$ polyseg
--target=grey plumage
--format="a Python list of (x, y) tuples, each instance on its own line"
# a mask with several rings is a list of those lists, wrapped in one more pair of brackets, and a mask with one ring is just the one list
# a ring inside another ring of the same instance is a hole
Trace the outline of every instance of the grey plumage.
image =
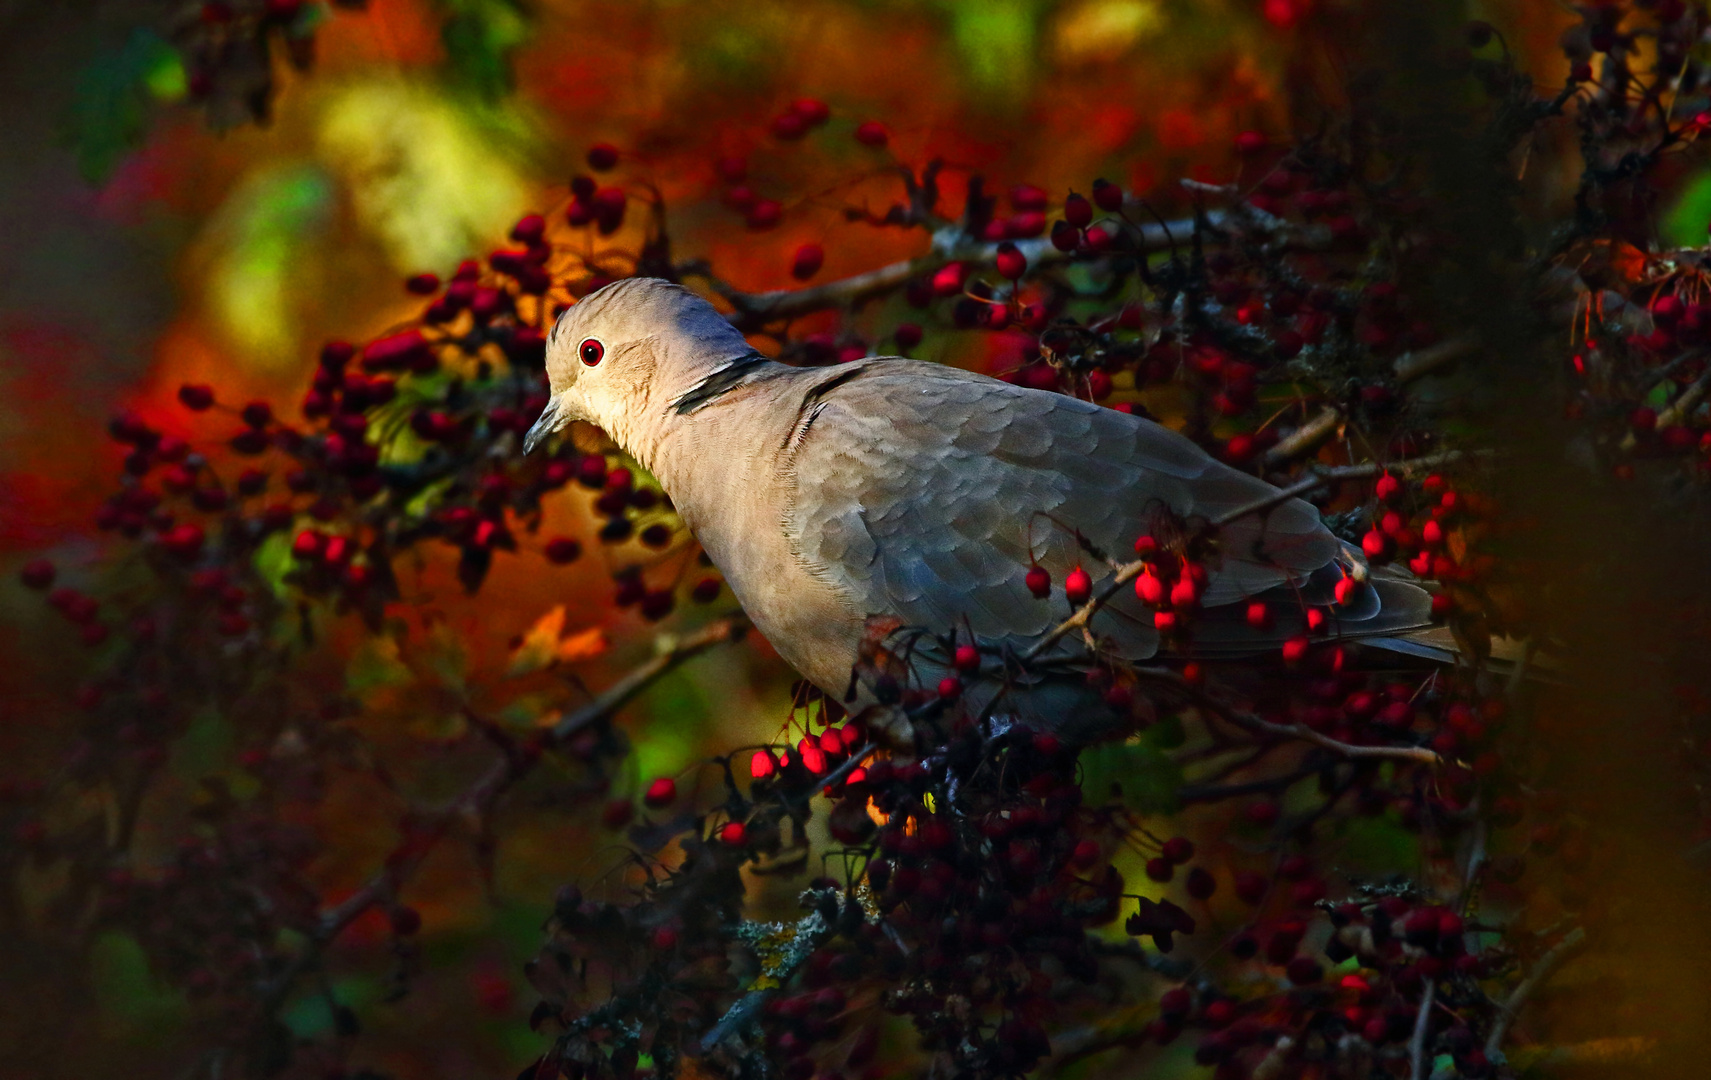
[[(553, 402), (528, 442), (577, 417), (600, 425), (659, 479), (758, 627), (803, 674), (833, 694), (847, 686), (867, 615), (887, 615), (939, 633), (965, 626), (985, 642), (1025, 646), (1068, 614), (1066, 604), (1033, 598), (1023, 580), (1035, 561), (1059, 583), (1076, 564), (1107, 577), (1080, 547), (1082, 540), (1115, 559), (1126, 559), (1136, 538), (1167, 520), (1208, 522), (1275, 492), (1266, 482), (1217, 462), (1188, 439), (1158, 424), (1082, 401), (938, 365), (901, 358), (871, 358), (832, 368), (798, 369), (761, 359), (708, 303), (666, 282), (632, 278), (600, 290), (565, 313), (548, 343)], [(1272, 647), (1301, 628), (1304, 605), (1329, 606), (1337, 579), (1369, 574), (1359, 552), (1330, 534), (1311, 505), (1292, 499), (1223, 528), (1194, 641), (1196, 650), (1217, 655)], [(1379, 576), (1348, 605), (1330, 609), (1339, 636), (1389, 633), (1425, 624), (1429, 598), (1416, 586)], [(1145, 659), (1160, 648), (1150, 613), (1127, 588), (1094, 621), (1093, 630), (1124, 656)], [(1240, 615), (1254, 596), (1276, 600), (1277, 627), (1256, 632)], [(602, 341), (605, 359), (592, 368), (579, 362), (577, 349), (589, 337)]]

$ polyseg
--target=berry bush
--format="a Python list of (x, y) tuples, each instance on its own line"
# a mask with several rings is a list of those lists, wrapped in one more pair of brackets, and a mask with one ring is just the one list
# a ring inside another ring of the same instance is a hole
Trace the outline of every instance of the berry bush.
[[(1681, 0), (1586, 5), (1562, 37), (1567, 79), (1540, 83), (1490, 24), (1267, 0), (1264, 19), (1349, 49), (1416, 32), (1424, 45), (1392, 71), (1298, 91), (1289, 128), (1240, 131), (1218, 169), (1138, 191), (1126, 176), (1057, 191), (892, 153), (892, 126), (801, 97), (754, 121), (749, 153), (715, 152), (705, 199), (669, 207), (645, 154), (601, 142), (559, 200), (517, 221), (503, 247), (402, 283), (418, 314), (369, 341), (327, 341), (298, 400), (231, 400), (220, 384), (183, 384), (171, 422), (126, 411), (108, 425), (124, 462), (98, 515), (99, 570), (33, 558), (17, 572), (88, 656), (79, 682), (56, 690), (58, 764), (0, 787), (0, 918), (25, 956), (79, 957), (77, 943), (116, 929), (138, 942), (153, 978), (186, 1000), (199, 1040), (185, 1075), (387, 1076), (364, 1049), (372, 1003), (346, 1000), (337, 974), (356, 965), (384, 971), (389, 1001), (435, 979), (432, 915), (411, 904), (420, 872), (441, 847), (463, 845), (484, 882), (540, 815), (579, 822), (592, 855), (567, 853), (530, 962), (531, 1078), (1014, 1076), (1040, 1071), (1249, 1079), (1514, 1077), (1556, 1052), (1526, 1027), (1532, 1003), (1614, 915), (1597, 896), (1597, 829), (1563, 809), (1542, 697), (1574, 676), (1572, 629), (1549, 618), (1564, 576), (1527, 462), (1566, 457), (1590, 502), (1697, 520), (1711, 473), (1711, 310), (1701, 250), (1659, 240), (1658, 204), (1685, 176), (1711, 115), (1701, 51), (1707, 12)], [(1339, 536), (1431, 589), (1434, 633), (1412, 653), (1338, 641), (1336, 611), (1372, 585), (1351, 573), (1325, 604), (1245, 606), (1255, 633), (1298, 625), (1281, 647), (1236, 657), (1195, 648), (1203, 589), (1222, 545), (1275, 499), (1214, 520), (1160, 520), (1127, 551), (1094, 550), (1061, 581), (1036, 566), (1027, 581), (1125, 726), (1083, 747), (971, 707), (1049, 662), (874, 619), (857, 672), (883, 704), (855, 713), (804, 684), (764, 745), (729, 746), (680, 775), (636, 776), (619, 710), (684, 661), (746, 647), (743, 616), (653, 480), (588, 429), (524, 457), (520, 440), (546, 405), (545, 336), (558, 314), (597, 287), (632, 274), (672, 278), (706, 293), (765, 351), (800, 366), (961, 347), (995, 377), (1161, 420), (1229, 463), (1314, 502)], [(780, 227), (801, 204), (783, 162), (817, 156), (893, 180), (894, 201), (843, 207), (843, 227), (920, 237), (910, 259), (852, 267), (832, 234), (786, 251), (776, 292), (741, 289), (712, 257), (673, 246), (677, 214), (714, 215), (738, 246)], [(598, 558), (633, 643), (547, 615), (499, 657), (471, 656), (451, 611), (477, 612), (496, 563), (526, 561), (540, 580)], [(306, 4), (202, 5), (192, 48), (220, 55), (297, 25)], [(1136, 590), (1170, 648), (1153, 662), (1124, 663), (1084, 628), (1116, 588)], [(323, 887), (336, 815), (388, 822), (386, 850), (348, 890)], [(591, 691), (576, 672), (607, 654), (643, 657)], [(230, 727), (229, 767), (203, 767), (211, 714)], [(329, 809), (332, 774), (363, 777), (363, 804)], [(958, 673), (928, 685), (909, 661), (926, 650)], [(509, 1004), (508, 972), (483, 971), (481, 998)], [(587, 529), (561, 532), (548, 511), (569, 502)], [(293, 1016), (313, 1007), (333, 1018), (309, 1035)]]

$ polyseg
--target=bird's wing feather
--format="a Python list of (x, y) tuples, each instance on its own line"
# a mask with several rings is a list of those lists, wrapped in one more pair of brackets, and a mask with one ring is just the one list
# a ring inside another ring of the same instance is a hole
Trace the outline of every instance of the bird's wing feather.
[[(1063, 603), (1038, 601), (1026, 590), (1025, 575), (1035, 561), (1059, 581), (1080, 562), (1098, 580), (1106, 575), (1080, 549), (1075, 533), (1114, 559), (1123, 559), (1162, 505), (1182, 519), (1209, 519), (1272, 494), (1271, 486), (1213, 460), (1191, 441), (1157, 424), (1065, 396), (1030, 390), (934, 364), (890, 359), (864, 362), (858, 374), (840, 368), (837, 385), (821, 393), (816, 381), (802, 399), (819, 411), (788, 462), (794, 490), (784, 526), (798, 555), (846, 589), (858, 605), (941, 631), (966, 624), (980, 638), (1023, 640), (1039, 635), (1068, 613)], [(1309, 577), (1334, 559), (1341, 548), (1307, 503), (1293, 501), (1230, 526), (1205, 602), (1222, 605)], [(1126, 590), (1095, 626), (1133, 656), (1151, 655), (1158, 645), (1149, 617)]]

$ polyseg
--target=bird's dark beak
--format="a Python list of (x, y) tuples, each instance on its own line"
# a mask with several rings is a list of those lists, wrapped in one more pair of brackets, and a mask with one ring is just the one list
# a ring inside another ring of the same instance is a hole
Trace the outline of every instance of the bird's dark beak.
[(524, 454), (532, 452), (536, 445), (561, 428), (565, 421), (562, 395), (553, 395), (540, 416), (527, 432), (523, 441)]

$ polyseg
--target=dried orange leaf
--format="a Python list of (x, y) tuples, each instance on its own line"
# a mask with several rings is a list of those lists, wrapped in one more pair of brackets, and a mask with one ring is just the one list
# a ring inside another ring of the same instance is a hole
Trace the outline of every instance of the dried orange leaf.
[(610, 646), (610, 641), (604, 629), (600, 627), (592, 627), (566, 637), (557, 644), (556, 658), (559, 662), (574, 663), (595, 658), (606, 652)]

